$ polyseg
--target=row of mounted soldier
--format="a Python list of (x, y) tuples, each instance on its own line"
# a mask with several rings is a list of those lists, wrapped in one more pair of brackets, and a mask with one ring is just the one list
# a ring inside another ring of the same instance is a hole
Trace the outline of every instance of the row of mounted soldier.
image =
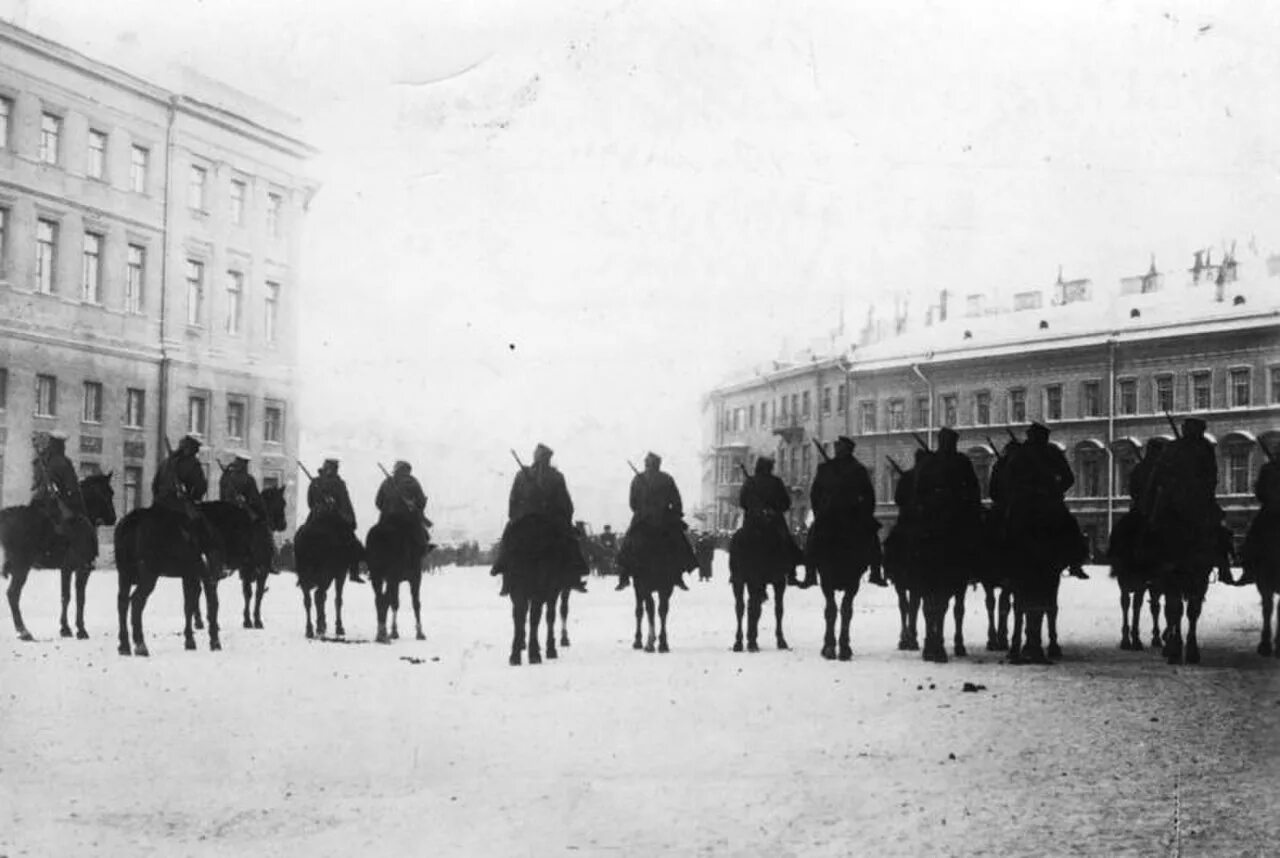
[[(988, 589), (989, 649), (1010, 648), (1014, 660), (1044, 661), (1056, 655), (1057, 588), (1063, 569), (1082, 579), (1088, 546), (1064, 499), (1075, 477), (1044, 425), (1033, 422), (1022, 441), (1012, 434), (993, 464), (986, 508), (972, 462), (957, 449), (958, 433), (943, 427), (934, 450), (921, 437), (911, 468), (889, 460), (899, 475), (893, 499), (899, 510), (892, 530), (881, 540), (874, 487), (850, 437), (840, 436), (818, 467), (810, 492), (814, 521), (801, 549), (786, 524), (792, 498), (767, 455), (758, 458), (739, 489), (742, 524), (727, 544), (737, 623), (734, 650), (748, 649), (758, 650), (758, 627), (768, 587), (773, 587), (778, 647), (787, 647), (782, 626), (785, 587), (821, 585), (825, 600), (823, 657), (848, 660), (852, 601), (865, 572), (880, 587), (893, 580), (903, 614), (899, 648), (917, 649), (916, 616), (924, 605), (924, 659), (944, 662), (943, 619), (952, 600), (957, 608), (956, 655), (965, 652), (960, 622), (966, 586), (981, 583)], [(1213, 567), (1225, 583), (1249, 584), (1280, 555), (1280, 469), (1269, 453), (1255, 489), (1263, 507), (1250, 528), (1244, 549), (1244, 578), (1231, 582), (1231, 537), (1215, 497), (1216, 461), (1202, 419), (1187, 418), (1173, 440), (1151, 439), (1129, 480), (1130, 510), (1116, 523), (1108, 553), (1126, 607), (1135, 596), (1135, 623), (1123, 625), (1125, 648), (1139, 647), (1136, 610), (1145, 591), (1165, 600), (1167, 634), (1159, 641), (1172, 662), (1184, 658), (1181, 622), (1184, 605), (1189, 623), (1185, 659), (1198, 661), (1195, 625)], [(207, 598), (211, 646), (218, 649), (216, 582), (225, 569), (240, 569), (245, 595), (244, 625), (261, 627), (260, 605), (275, 548), (271, 532), (285, 529), (284, 494), (277, 486), (260, 492), (242, 450), (222, 470), (218, 501), (210, 501), (198, 438), (187, 436), (165, 459), (153, 480), (153, 506), (129, 513), (115, 531), (121, 652), (146, 652), (140, 615), (158, 575), (183, 578), (187, 647), (193, 648), (201, 586)], [(336, 633), (341, 635), (341, 585), (348, 575), (359, 583), (362, 563), (372, 574), (380, 642), (396, 636), (399, 582), (408, 582), (421, 638), (419, 583), (424, 559), (431, 550), (426, 495), (407, 462), (397, 461), (376, 492), (379, 519), (361, 545), (348, 489), (330, 457), (313, 477), (307, 470), (309, 515), (294, 539), (309, 634), (327, 632), (324, 605), (329, 584), (335, 584)], [(570, 493), (548, 447), (539, 443), (528, 467), (520, 459), (509, 497), (508, 519), (492, 570), (513, 602), (512, 663), (542, 659), (537, 630), (543, 608), (584, 587), (589, 568)], [(53, 566), (63, 570), (62, 632), (71, 634), (66, 614), (73, 575), (77, 594), (77, 634), (82, 637), (84, 584), (97, 552), (96, 526), (116, 523), (109, 474), (77, 479), (65, 452), (66, 435), (54, 432), (37, 452), (31, 505), (0, 512), (11, 610), (19, 636), (29, 640), (17, 603), (30, 567)], [(635, 589), (636, 648), (668, 652), (666, 623), (671, 595), (689, 571), (710, 565), (691, 547), (680, 491), (652, 452), (630, 482), (631, 522), (614, 558), (612, 532), (604, 536), (619, 575), (618, 589)], [(1270, 606), (1264, 592), (1263, 650), (1270, 652)], [(547, 655), (555, 656), (554, 613), (548, 609)], [(1041, 645), (1041, 625), (1049, 620), (1050, 649)], [(994, 592), (1001, 591), (999, 625), (993, 608)], [(1015, 624), (1011, 641), (1007, 627), (1010, 600)], [(132, 640), (126, 633), (126, 613), (132, 608)], [(314, 591), (318, 623), (310, 619)]]

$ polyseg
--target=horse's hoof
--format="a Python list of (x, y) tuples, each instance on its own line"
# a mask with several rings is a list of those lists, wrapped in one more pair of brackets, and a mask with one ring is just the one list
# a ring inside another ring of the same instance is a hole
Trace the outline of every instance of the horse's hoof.
[(956, 644), (954, 647), (954, 655), (957, 657), (963, 657), (967, 656), (967, 650), (963, 644)]
[(740, 653), (744, 651), (744, 646), (742, 641), (739, 640), (734, 643), (732, 647), (732, 651), (735, 652)]
[(193, 628), (196, 630), (204, 630), (204, 622), (200, 619), (196, 619), (193, 623)]
[(1047, 656), (1051, 659), (1061, 659), (1063, 655), (1061, 647), (1056, 643), (1051, 643), (1047, 650)]
[(393, 629), (389, 635), (390, 639), (395, 640), (399, 639), (399, 635), (398, 630)]
[(853, 656), (851, 648), (846, 646), (840, 648), (838, 657), (840, 661), (851, 661)]
[(1200, 652), (1197, 646), (1189, 646), (1186, 648), (1185, 657), (1185, 664), (1200, 664)]
[(522, 663), (521, 653), (517, 651), (518, 652), (512, 652), (509, 658), (509, 665), (514, 666), (520, 666)]
[(789, 650), (790, 648), (786, 640), (782, 637), (778, 637), (777, 642), (777, 649), (782, 650)]
[(385, 632), (379, 632), (377, 634), (375, 640), (376, 643), (385, 644), (389, 644), (390, 640), (388, 636)]
[(670, 649), (668, 643), (665, 641), (660, 641), (658, 648), (658, 652), (664, 654), (669, 653)]
[(561, 647), (570, 647), (570, 641), (567, 635), (562, 635), (560, 639), (559, 643)]
[(749, 641), (747, 645), (747, 651), (751, 653), (758, 653), (760, 650), (758, 643), (755, 641)]
[(1264, 641), (1259, 644), (1257, 648), (1257, 654), (1261, 656), (1272, 656), (1272, 647), (1270, 642)]
[(995, 652), (999, 650), (998, 642), (994, 639), (989, 639), (986, 645), (986, 651), (991, 652)]
[(76, 638), (79, 640), (88, 640), (90, 636), (86, 629), (81, 628), (76, 631)]
[(1133, 649), (1133, 645), (1128, 638), (1123, 638), (1119, 646), (1121, 650), (1129, 651)]
[(1132, 639), (1131, 646), (1132, 651), (1144, 651), (1144, 646), (1139, 638), (1136, 637)]
[(833, 660), (836, 658), (836, 650), (834, 644), (825, 644), (821, 651), (821, 655), (824, 659)]
[(305, 637), (308, 639), (315, 639), (315, 632), (313, 628), (307, 628), (305, 632)]
[(247, 618), (243, 620), (242, 627), (245, 629), (252, 629), (254, 624)]
[(197, 646), (194, 639), (186, 639), (184, 642), (184, 649), (188, 651), (193, 651), (197, 649)]
[(336, 637), (341, 638), (345, 637), (345, 629), (341, 626), (337, 626), (334, 633)]
[(426, 636), (422, 631), (418, 631), (415, 636), (417, 641), (426, 641)]
[(917, 639), (912, 639), (907, 642), (907, 646), (906, 648), (910, 651), (916, 651), (920, 650), (920, 645)]
[(210, 651), (222, 651), (222, 646), (220, 640), (216, 639), (210, 640)]
[(550, 660), (551, 659), (558, 659), (558, 650), (553, 646), (548, 646), (546, 650), (546, 658)]
[(913, 649), (913, 648), (910, 642), (906, 640), (901, 640), (898, 642), (897, 649), (900, 651), (908, 651)]
[(138, 657), (149, 657), (149, 651), (144, 643), (138, 643), (134, 645), (134, 655)]
[(656, 645), (652, 642), (648, 642), (644, 647), (645, 652), (650, 653), (654, 653), (656, 650)]
[(644, 646), (641, 641), (638, 639), (633, 642), (633, 650), (643, 650)]
[(264, 627), (262, 621), (259, 619), (255, 619), (253, 623), (253, 628), (261, 631)]
[(531, 665), (536, 664), (542, 664), (542, 656), (540, 652), (535, 650), (529, 652), (529, 662)]
[(132, 656), (132, 651), (128, 643), (123, 643), (118, 645), (118, 654), (124, 656)]
[(72, 630), (67, 626), (62, 626), (60, 630), (60, 636), (64, 638), (71, 638), (73, 635)]

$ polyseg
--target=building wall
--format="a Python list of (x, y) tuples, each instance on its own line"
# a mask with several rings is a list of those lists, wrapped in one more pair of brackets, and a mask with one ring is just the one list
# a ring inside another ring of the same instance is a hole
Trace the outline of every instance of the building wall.
[[(300, 172), (311, 150), (291, 135), (296, 125), (240, 94), (208, 81), (181, 95), (115, 70), (7, 24), (0, 24), (0, 96), (9, 102), (8, 130), (0, 146), (0, 214), (4, 216), (0, 263), (0, 499), (6, 505), (25, 502), (29, 494), (33, 435), (57, 428), (69, 433), (68, 452), (86, 470), (114, 471), (122, 513), (127, 507), (124, 477), (140, 485), (136, 502), (150, 503), (150, 481), (167, 445), (188, 432), (188, 400), (193, 392), (207, 397), (204, 459), (213, 479), (231, 447), (249, 448), (257, 476), (288, 484), (290, 508), (296, 502), (290, 465), (298, 450), (296, 386), (297, 309), (302, 283), (298, 264), (302, 219), (314, 185)], [(36, 273), (39, 220), (56, 223), (53, 290), (43, 295)], [(204, 306), (196, 325), (187, 324), (187, 259), (205, 263)], [(46, 112), (61, 119), (57, 164), (41, 160), (41, 123)], [(140, 306), (130, 306), (125, 297), (131, 246), (144, 251)], [(37, 375), (57, 377), (57, 415), (35, 415)], [(87, 235), (100, 237), (98, 289), (85, 292), (83, 272)], [(240, 325), (228, 329), (227, 271), (242, 274)], [(191, 164), (207, 168), (206, 201), (194, 209), (189, 196)], [(129, 387), (144, 392), (142, 427), (126, 426), (126, 392)], [(107, 135), (101, 177), (90, 176), (90, 131)], [(229, 433), (227, 404), (232, 398), (245, 404), (245, 427), (239, 439)], [(84, 413), (85, 382), (102, 386), (101, 419)], [(277, 284), (275, 338), (266, 336), (267, 282)], [(244, 222), (233, 222), (231, 180), (245, 183)], [(266, 440), (266, 407), (278, 408), (283, 418), (277, 439)], [(142, 187), (135, 187), (132, 165), (135, 145), (147, 149)], [(271, 193), (281, 198), (279, 229), (268, 229), (268, 204)]]

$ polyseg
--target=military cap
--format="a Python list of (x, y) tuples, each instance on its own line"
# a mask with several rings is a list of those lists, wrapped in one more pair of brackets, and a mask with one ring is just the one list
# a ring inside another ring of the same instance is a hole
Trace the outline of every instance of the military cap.
[(339, 459), (335, 456), (330, 456), (323, 459), (322, 466), (332, 465), (336, 467), (339, 463)]
[(1195, 417), (1189, 417), (1184, 419), (1182, 426), (1183, 434), (1203, 435), (1207, 428), (1207, 423), (1202, 419)]
[(661, 463), (662, 459), (659, 455), (653, 452), (648, 452), (644, 459), (646, 463), (652, 461), (656, 463)]
[(184, 445), (193, 447), (198, 450), (202, 445), (201, 441), (193, 435), (187, 433), (179, 442), (179, 447)]
[(411, 470), (410, 464), (404, 460), (397, 460), (393, 467), (393, 473), (403, 472), (401, 471), (407, 472)]
[(1027, 432), (1028, 436), (1035, 435), (1039, 435), (1047, 438), (1051, 431), (1046, 425), (1034, 420), (1028, 428)]
[(838, 445), (842, 444), (846, 445), (851, 449), (856, 448), (856, 442), (848, 436), (844, 435), (841, 435), (836, 438), (835, 444)]
[(538, 443), (535, 448), (533, 455), (534, 460), (549, 459), (553, 454), (553, 450), (542, 443)]
[(49, 439), (53, 440), (62, 441), (64, 442), (69, 439), (69, 435), (64, 431), (56, 429), (48, 433)]
[(944, 427), (939, 430), (939, 440), (940, 444), (944, 440), (957, 440), (959, 437), (958, 433), (953, 429), (949, 427)]

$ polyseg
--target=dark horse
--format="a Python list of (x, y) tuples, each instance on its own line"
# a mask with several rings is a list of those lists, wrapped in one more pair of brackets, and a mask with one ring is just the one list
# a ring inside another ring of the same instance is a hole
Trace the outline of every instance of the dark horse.
[[(160, 577), (176, 577), (182, 579), (184, 598), (184, 646), (188, 651), (197, 648), (191, 626), (199, 610), (198, 599), (202, 585), (208, 606), (208, 631), (211, 651), (221, 650), (219, 633), (217, 583), (222, 576), (223, 549), (213, 533), (207, 558), (191, 534), (184, 514), (162, 506), (152, 506), (131, 511), (117, 525), (114, 536), (118, 579), (117, 607), (119, 626), (119, 654), (149, 656), (145, 642), (142, 617), (148, 599)], [(247, 532), (249, 522), (247, 513), (229, 504), (217, 504), (244, 518), (238, 525)], [(132, 622), (132, 651), (128, 632), (129, 618)]]
[[(297, 530), (294, 543), (298, 585), (302, 591), (306, 617), (306, 638), (313, 638), (317, 634), (323, 638), (327, 631), (325, 604), (330, 583), (334, 586), (335, 635), (342, 638), (345, 634), (342, 619), (343, 591), (348, 573), (357, 568), (364, 556), (363, 547), (350, 528), (336, 513), (320, 513)], [(312, 591), (314, 591), (316, 615), (314, 627), (312, 621)]]
[(734, 594), (736, 621), (736, 629), (733, 652), (743, 652), (744, 591), (747, 598), (745, 608), (747, 619), (746, 650), (759, 653), (758, 626), (767, 597), (766, 588), (771, 585), (774, 590), (775, 633), (777, 649), (789, 649), (783, 631), (785, 591), (789, 580), (794, 579), (795, 571), (802, 559), (799, 549), (772, 512), (763, 513), (751, 512), (746, 515), (742, 525), (731, 538), (729, 550), (730, 583)]
[(1137, 543), (1142, 531), (1142, 519), (1137, 511), (1131, 510), (1118, 520), (1112, 532), (1107, 554), (1110, 564), (1110, 575), (1117, 583), (1120, 593), (1120, 603), (1122, 612), (1121, 640), (1119, 645), (1122, 650), (1144, 650), (1140, 629), (1144, 598), (1150, 593), (1152, 632), (1151, 646), (1160, 646), (1159, 617), (1160, 591), (1154, 584), (1154, 573), (1137, 555)]
[[(853, 602), (860, 586), (862, 576), (869, 567), (881, 567), (881, 548), (878, 535), (880, 524), (870, 517), (846, 522), (825, 516), (816, 520), (806, 547), (806, 562), (816, 573), (825, 601), (824, 613), (825, 629), (821, 655), (827, 659), (851, 660), (850, 629)], [(838, 614), (840, 621), (838, 652), (835, 624)], [(835, 595), (837, 591), (842, 594), (838, 610)], [(781, 621), (779, 616), (779, 637)]]
[[(399, 638), (398, 628), (399, 592), (401, 582), (408, 582), (416, 626), (416, 640), (426, 640), (421, 621), (420, 589), (423, 572), (421, 558), (416, 558), (415, 535), (411, 529), (422, 526), (418, 522), (399, 518), (388, 518), (377, 523), (369, 530), (366, 541), (366, 559), (375, 600), (377, 620), (377, 643), (386, 643)], [(391, 624), (389, 633), (387, 626), (388, 610), (391, 614)]]
[(557, 597), (586, 571), (584, 556), (571, 530), (546, 516), (532, 513), (509, 524), (503, 535), (497, 570), (503, 575), (512, 606), (513, 634), (509, 665), (522, 665), (523, 653), (527, 650), (530, 665), (542, 663), (539, 628), (545, 606), (547, 623), (546, 658), (558, 658), (555, 634), (555, 608)]
[[(670, 652), (667, 630), (667, 621), (672, 593), (685, 572), (692, 571), (689, 563), (692, 554), (683, 531), (676, 525), (657, 526), (640, 520), (631, 527), (627, 539), (631, 544), (625, 553), (627, 567), (621, 571), (631, 576), (635, 605), (635, 632), (632, 649), (663, 653)], [(642, 622), (647, 615), (648, 633), (647, 638), (642, 638)], [(655, 630), (655, 612), (659, 626)]]
[(898, 650), (913, 651), (919, 650), (918, 621), (922, 599), (919, 563), (909, 525), (904, 526), (900, 516), (885, 539), (883, 547), (883, 560), (886, 577), (892, 582), (897, 595), (900, 619), (900, 634), (897, 646)]
[[(1280, 655), (1280, 647), (1273, 647), (1272, 614), (1276, 597), (1280, 592), (1280, 510), (1263, 508), (1256, 516), (1248, 531), (1243, 551), (1244, 570), (1254, 575), (1261, 602), (1262, 620), (1261, 638), (1256, 652), (1261, 656)], [(1276, 616), (1277, 631), (1280, 632), (1280, 611)]]
[(16, 632), (22, 641), (34, 640), (23, 621), (19, 605), (22, 591), (31, 568), (58, 568), (61, 572), (61, 607), (60, 630), (62, 638), (72, 636), (67, 614), (70, 600), (71, 582), (74, 573), (76, 600), (76, 637), (83, 640), (89, 637), (84, 625), (84, 609), (87, 581), (98, 552), (97, 526), (112, 526), (116, 521), (110, 474), (88, 476), (79, 483), (88, 518), (72, 522), (65, 536), (56, 533), (56, 512), (43, 502), (0, 509), (0, 547), (5, 557), (0, 577), (9, 577), (7, 596)]
[[(262, 491), (261, 495), (267, 515), (266, 521), (253, 521), (244, 553), (238, 556), (229, 551), (226, 563), (228, 569), (234, 568), (239, 570), (244, 601), (243, 628), (263, 629), (260, 610), (268, 576), (275, 572), (274, 565), (275, 548), (273, 532), (282, 532), (287, 528), (286, 511), (286, 501), (283, 488), (273, 486)], [(249, 611), (252, 601), (252, 617)]]

